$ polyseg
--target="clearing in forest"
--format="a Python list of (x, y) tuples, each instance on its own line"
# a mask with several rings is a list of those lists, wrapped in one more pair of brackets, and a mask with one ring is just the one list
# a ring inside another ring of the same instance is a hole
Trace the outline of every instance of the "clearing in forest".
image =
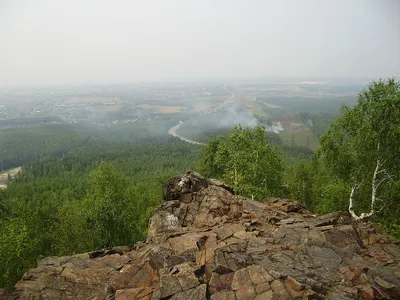
[(21, 167), (17, 167), (15, 168), (3, 171), (0, 171), (0, 186), (4, 186), (6, 187), (8, 183), (8, 174), (10, 174), (12, 178), (13, 177), (21, 171)]

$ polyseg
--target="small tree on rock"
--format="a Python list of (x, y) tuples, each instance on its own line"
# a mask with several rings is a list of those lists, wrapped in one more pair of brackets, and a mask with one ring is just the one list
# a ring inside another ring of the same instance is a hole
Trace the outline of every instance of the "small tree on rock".
[(248, 196), (254, 196), (260, 198), (270, 195), (280, 193), (281, 187), (283, 167), (280, 152), (276, 149), (271, 147), (265, 137), (265, 129), (260, 126), (253, 128), (237, 125), (227, 138), (220, 137), (208, 143), (202, 150), (200, 164), (200, 170), (205, 176), (221, 178), (227, 183), (232, 185), (238, 193)]

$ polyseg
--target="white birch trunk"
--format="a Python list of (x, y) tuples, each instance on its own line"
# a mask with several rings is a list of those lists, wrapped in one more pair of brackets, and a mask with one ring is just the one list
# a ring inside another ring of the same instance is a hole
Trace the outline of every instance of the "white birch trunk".
[[(377, 197), (376, 198), (377, 190), (378, 186), (384, 181), (388, 179), (388, 177), (390, 178), (390, 176), (388, 176), (384, 178), (378, 183), (377, 180), (377, 174), (381, 173), (382, 172), (387, 172), (384, 170), (379, 170), (382, 166), (381, 162), (378, 157), (376, 162), (376, 166), (373, 174), (371, 199), (370, 212), (366, 213), (365, 212), (360, 214), (360, 216), (357, 216), (353, 209), (354, 205), (354, 195), (355, 191), (358, 187), (355, 183), (352, 187), (352, 189), (350, 195), (349, 202), (349, 206), (348, 210), (352, 217), (356, 220), (362, 220), (367, 217), (369, 217), (375, 214), (375, 204)], [(379, 150), (379, 145), (378, 148)]]

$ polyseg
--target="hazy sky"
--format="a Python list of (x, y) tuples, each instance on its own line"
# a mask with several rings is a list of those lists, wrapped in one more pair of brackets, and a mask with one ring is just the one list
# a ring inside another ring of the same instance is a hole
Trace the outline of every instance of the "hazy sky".
[(16, 84), (79, 83), (172, 79), (183, 78), (281, 76), (304, 76), (314, 79), (320, 76), (400, 77), (400, 0), (337, 0), (333, 1), (313, 0), (290, 1), (246, 0), (191, 0), (179, 1), (125, 0), (0, 0), (0, 85)]

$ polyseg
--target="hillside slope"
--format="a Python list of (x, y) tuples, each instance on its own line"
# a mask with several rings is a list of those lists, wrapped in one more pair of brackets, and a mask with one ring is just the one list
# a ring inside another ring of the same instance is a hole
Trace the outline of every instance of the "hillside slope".
[(379, 234), (372, 224), (352, 224), (347, 213), (335, 213), (317, 216), (311, 214), (297, 203), (282, 199), (272, 199), (267, 203), (259, 203), (233, 194), (230, 188), (221, 183), (200, 177), (196, 173), (186, 177), (173, 177), (166, 186), (164, 203), (156, 209), (150, 221), (147, 241), (131, 247), (116, 247), (112, 249), (66, 257), (48, 257), (39, 262), (38, 267), (30, 270), (16, 286), (16, 291), (12, 297), (4, 295), (0, 298), (15, 297), (26, 299), (167, 299), (173, 300), (206, 299), (220, 300), (269, 299), (400, 299), (400, 246), (384, 235)]

